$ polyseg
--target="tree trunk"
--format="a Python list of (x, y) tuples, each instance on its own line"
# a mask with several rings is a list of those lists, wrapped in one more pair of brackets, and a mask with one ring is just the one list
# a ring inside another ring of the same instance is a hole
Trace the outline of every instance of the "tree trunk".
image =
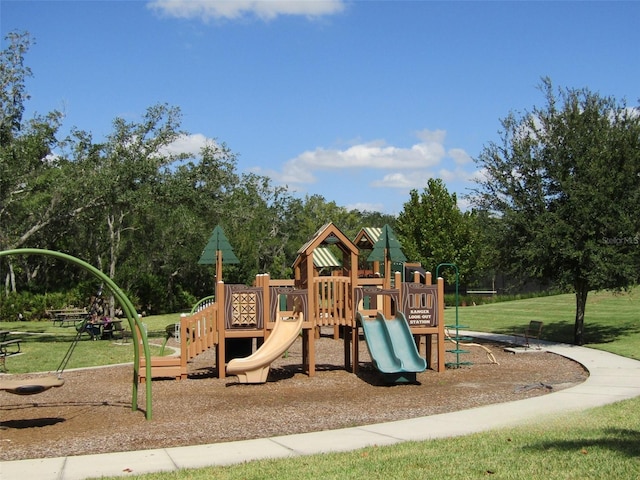
[[(121, 211), (117, 219), (115, 215), (107, 215), (107, 222), (109, 234), (109, 244), (110, 248), (109, 253), (109, 270), (108, 275), (113, 280), (115, 279), (117, 264), (119, 257), (119, 253), (121, 242), (121, 234), (123, 221), (125, 214)], [(109, 316), (113, 318), (115, 315), (115, 298), (112, 291), (109, 297)], [(102, 260), (100, 257), (100, 265), (102, 268)]]
[(8, 295), (10, 292), (15, 293), (17, 292), (16, 284), (15, 273), (13, 266), (13, 264), (10, 260), (8, 261), (9, 271), (6, 276), (5, 285), (5, 293)]
[(589, 288), (587, 280), (581, 279), (576, 281), (575, 287), (576, 301), (576, 313), (574, 329), (574, 343), (580, 346), (584, 344), (584, 320), (587, 297)]

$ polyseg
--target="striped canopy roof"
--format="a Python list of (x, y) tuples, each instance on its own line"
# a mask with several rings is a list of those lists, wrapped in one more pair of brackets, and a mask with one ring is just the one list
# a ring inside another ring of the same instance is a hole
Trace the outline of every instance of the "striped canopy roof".
[(377, 242), (382, 232), (382, 227), (365, 227), (360, 230), (355, 239), (354, 242), (358, 247), (360, 249), (372, 249), (374, 244)]
[(334, 255), (329, 248), (323, 247), (317, 247), (312, 251), (313, 257), (313, 261), (316, 268), (329, 268), (338, 267), (342, 266), (340, 261)]

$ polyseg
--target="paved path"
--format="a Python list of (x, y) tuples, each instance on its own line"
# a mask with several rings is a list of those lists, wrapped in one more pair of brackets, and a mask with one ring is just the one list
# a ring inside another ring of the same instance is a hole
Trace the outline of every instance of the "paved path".
[[(327, 431), (207, 445), (79, 456), (0, 462), (0, 480), (81, 480), (89, 477), (116, 476), (199, 467), (228, 465), (257, 459), (282, 458), (328, 452), (348, 451), (374, 445), (387, 445), (412, 440), (424, 440), (462, 435), (525, 423), (539, 418), (541, 412), (548, 416), (600, 406), (640, 395), (640, 362), (598, 350), (561, 344), (542, 342), (546, 350), (573, 359), (586, 367), (591, 375), (580, 385), (554, 393), (513, 402), (486, 406), (455, 412), (387, 423)], [(474, 337), (500, 341), (505, 340), (504, 336), (472, 332), (464, 332)]]

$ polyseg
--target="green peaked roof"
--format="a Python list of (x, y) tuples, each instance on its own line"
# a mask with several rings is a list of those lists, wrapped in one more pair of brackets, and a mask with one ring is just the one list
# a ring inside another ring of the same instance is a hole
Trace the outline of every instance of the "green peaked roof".
[(216, 264), (216, 257), (217, 251), (222, 251), (222, 264), (235, 264), (240, 263), (235, 255), (229, 242), (225, 235), (223, 230), (220, 226), (216, 226), (213, 231), (210, 238), (199, 259), (198, 264)]
[[(407, 260), (401, 248), (401, 245), (391, 227), (385, 224), (375, 244), (373, 245), (373, 249), (367, 260), (370, 262), (375, 261), (382, 261), (389, 260), (393, 262), (404, 262)], [(388, 258), (385, 259), (385, 251), (386, 249)]]

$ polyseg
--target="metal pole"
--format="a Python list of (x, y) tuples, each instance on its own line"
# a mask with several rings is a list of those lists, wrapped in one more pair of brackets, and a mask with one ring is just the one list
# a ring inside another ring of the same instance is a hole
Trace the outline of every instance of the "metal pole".
[(457, 265), (450, 263), (440, 263), (436, 269), (436, 276), (438, 279), (440, 267), (453, 267), (455, 271), (455, 326), (454, 324), (455, 332), (455, 340), (456, 346), (455, 350), (448, 350), (456, 354), (456, 361), (455, 365), (457, 369), (461, 364), (470, 364), (470, 362), (460, 362), (460, 354), (469, 352), (460, 348), (460, 341), (462, 338), (459, 333), (460, 329), (468, 328), (459, 324), (459, 271)]

